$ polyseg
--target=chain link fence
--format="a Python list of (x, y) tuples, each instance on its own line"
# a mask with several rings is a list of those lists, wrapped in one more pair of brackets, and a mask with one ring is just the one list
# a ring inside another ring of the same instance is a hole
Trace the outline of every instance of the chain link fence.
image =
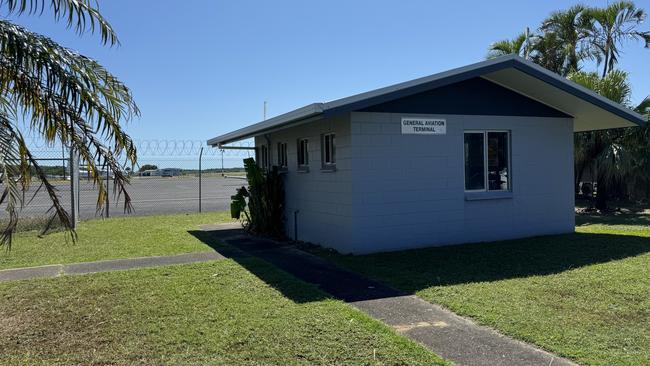
[[(245, 185), (242, 159), (254, 156), (253, 143), (247, 141), (236, 145), (239, 149), (222, 150), (206, 146), (205, 141), (175, 140), (136, 140), (138, 155), (138, 164), (133, 167), (125, 167), (130, 176), (130, 184), (127, 190), (132, 200), (133, 211), (128, 215), (152, 215), (172, 213), (186, 213), (228, 210), (231, 196), (239, 186)], [(72, 208), (72, 193), (76, 180), (71, 178), (71, 168), (70, 151), (64, 147), (55, 147), (46, 145), (33, 148), (37, 160), (57, 190), (60, 200), (66, 208)], [(79, 165), (78, 174), (78, 213), (80, 219), (88, 219), (96, 217), (110, 217), (127, 215), (124, 211), (124, 198), (113, 196), (112, 174), (102, 169), (102, 174), (108, 185), (110, 194), (108, 202), (101, 211), (97, 211), (97, 190), (82, 161)], [(25, 194), (25, 205), (21, 211), (21, 218), (36, 220), (48, 217), (51, 203), (44, 189), (39, 189), (39, 183), (35, 179), (33, 184)], [(0, 207), (0, 223), (7, 215), (4, 207)]]

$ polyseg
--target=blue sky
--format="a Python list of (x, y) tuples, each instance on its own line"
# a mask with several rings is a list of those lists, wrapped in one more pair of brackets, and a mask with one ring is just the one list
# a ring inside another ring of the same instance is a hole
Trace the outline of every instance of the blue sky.
[[(129, 125), (127, 129), (135, 139), (181, 139), (204, 140), (262, 119), (263, 102), (268, 100), (268, 115), (273, 116), (315, 101), (327, 101), (479, 61), (485, 58), (487, 46), (493, 41), (513, 36), (527, 27), (535, 28), (552, 10), (567, 8), (574, 1), (378, 1), (292, 1), (132, 0), (100, 1), (100, 9), (118, 32), (122, 45), (114, 48), (101, 47), (98, 36), (79, 36), (52, 21), (46, 14), (39, 18), (25, 16), (12, 19), (65, 45), (97, 59), (130, 86), (142, 111), (142, 117)], [(620, 67), (630, 72), (636, 101), (650, 94), (650, 74), (643, 67), (650, 59), (650, 50), (633, 43), (625, 47)], [(650, 0), (637, 1), (637, 5), (650, 11)], [(588, 4), (605, 5), (605, 1), (595, 1)], [(647, 22), (642, 28), (650, 30)]]

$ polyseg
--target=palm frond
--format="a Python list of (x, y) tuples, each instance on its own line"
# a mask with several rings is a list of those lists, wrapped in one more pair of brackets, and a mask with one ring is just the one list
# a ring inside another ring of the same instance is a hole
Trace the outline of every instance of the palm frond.
[(635, 111), (639, 113), (647, 116), (650, 117), (650, 96), (644, 99), (636, 108), (635, 106)]
[(604, 77), (600, 77), (594, 72), (575, 72), (568, 75), (568, 79), (569, 79), (585, 87), (595, 91), (601, 95), (611, 100), (620, 104), (627, 105), (629, 104), (631, 93), (631, 87), (628, 78), (628, 74), (621, 70), (614, 70)]
[[(96, 162), (100, 160), (113, 172), (114, 195), (124, 197), (125, 210), (130, 210), (130, 198), (126, 190), (129, 178), (122, 170), (121, 159), (134, 165), (137, 161), (136, 150), (133, 142), (120, 124), (140, 114), (129, 89), (96, 61), (61, 46), (47, 37), (33, 33), (9, 22), (0, 20), (0, 97), (5, 99), (18, 110), (32, 132), (48, 143), (58, 142), (73, 148), (86, 163), (98, 190), (97, 210), (100, 211), (109, 193)], [(19, 146), (19, 155), (36, 168), (37, 177), (54, 203), (53, 209), (60, 221), (67, 225), (67, 214), (58, 202), (55, 190), (50, 185), (19, 134), (15, 131), (13, 139), (15, 145)]]
[(524, 48), (526, 45), (528, 39), (526, 33), (522, 33), (517, 36), (511, 40), (507, 39), (498, 41), (491, 44), (488, 49), (488, 58), (493, 58), (506, 55), (513, 54), (520, 55), (524, 52)]
[[(540, 28), (546, 41), (546, 53), (550, 50), (554, 50), (555, 58), (562, 62), (562, 66), (555, 71), (563, 75), (580, 69), (579, 62), (586, 58), (590, 58), (589, 45), (585, 40), (589, 33), (591, 26), (590, 22), (582, 15), (585, 10), (585, 6), (578, 4), (566, 10), (558, 11), (552, 13), (543, 22)], [(555, 42), (550, 43), (551, 39)]]
[(642, 40), (645, 47), (650, 47), (650, 32), (644, 31), (640, 31), (636, 28), (643, 23), (647, 16), (644, 10), (636, 7), (633, 1), (620, 1), (614, 2), (603, 8), (597, 7), (588, 7), (583, 12), (585, 19), (589, 19), (591, 26), (589, 29), (589, 37), (593, 50), (598, 50), (602, 55), (597, 61), (603, 60), (604, 64), (603, 72), (603, 76), (612, 71), (618, 62), (620, 54), (620, 47), (625, 41), (632, 40)]
[(15, 15), (27, 14), (31, 15), (38, 14), (42, 14), (45, 8), (48, 3), (56, 21), (64, 22), (68, 28), (74, 28), (76, 32), (80, 35), (88, 31), (92, 33), (99, 32), (103, 44), (108, 44), (112, 45), (119, 44), (118, 37), (110, 24), (101, 14), (98, 9), (98, 2), (95, 0), (0, 0), (0, 6), (4, 6), (8, 10), (9, 14), (17, 14)]
[(2, 181), (4, 188), (0, 194), (0, 205), (4, 204), (9, 219), (0, 236), (0, 246), (10, 247), (13, 233), (18, 223), (19, 212), (25, 204), (24, 194), (31, 181), (31, 167), (35, 171), (41, 185), (37, 190), (44, 189), (51, 201), (51, 208), (47, 211), (52, 213), (47, 225), (43, 228), (43, 232), (47, 231), (54, 220), (58, 219), (73, 235), (73, 240), (76, 236), (72, 230), (72, 225), (69, 215), (59, 200), (56, 189), (49, 181), (45, 173), (29, 150), (25, 140), (20, 132), (4, 113), (0, 113), (0, 165)]

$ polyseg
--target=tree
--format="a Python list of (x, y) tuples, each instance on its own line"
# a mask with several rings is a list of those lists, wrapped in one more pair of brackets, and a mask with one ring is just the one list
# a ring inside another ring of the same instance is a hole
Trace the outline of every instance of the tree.
[(156, 170), (158, 169), (157, 165), (149, 164), (145, 164), (140, 167), (139, 172), (143, 172), (147, 170)]
[(530, 35), (524, 32), (520, 34), (514, 38), (510, 40), (506, 39), (495, 42), (490, 45), (488, 51), (488, 58), (494, 58), (506, 55), (514, 54), (520, 56), (525, 57), (526, 55), (527, 48), (530, 43)]
[[(628, 181), (634, 193), (644, 194), (646, 198), (650, 198), (650, 123), (648, 123), (642, 127), (628, 129), (625, 133), (623, 139), (623, 144), (629, 153), (633, 158), (629, 167), (630, 172)], [(645, 116), (650, 122), (650, 97), (646, 97), (635, 109), (635, 111)]]
[[(60, 201), (56, 190), (35, 158), (24, 137), (24, 132), (29, 132), (49, 143), (57, 142), (75, 149), (85, 163), (98, 189), (97, 204), (98, 212), (106, 201), (108, 193), (107, 187), (95, 162), (100, 160), (113, 172), (116, 195), (124, 197), (124, 209), (129, 212), (131, 203), (126, 187), (128, 180), (121, 166), (136, 164), (136, 149), (131, 138), (123, 131), (122, 124), (140, 114), (129, 88), (94, 60), (62, 46), (45, 36), (37, 34), (3, 19), (0, 23), (0, 168), (3, 176), (17, 178), (6, 179), (0, 192), (0, 205), (4, 205), (9, 217), (0, 237), (0, 245), (10, 245), (19, 217), (20, 208), (25, 204), (25, 193), (34, 179), (40, 184), (38, 188), (46, 191), (52, 203), (50, 220), (43, 230), (47, 230), (56, 218), (75, 236), (69, 215)], [(56, 21), (63, 23), (80, 35), (89, 32), (100, 35), (102, 45), (115, 46), (120, 44), (112, 26), (102, 17), (94, 0), (0, 0), (0, 5), (11, 15), (38, 15), (48, 9)]]
[(646, 19), (646, 14), (644, 10), (635, 6), (634, 2), (630, 1), (619, 1), (609, 5), (605, 8), (591, 7), (584, 10), (584, 15), (591, 25), (587, 28), (591, 44), (600, 55), (603, 61), (603, 66), (602, 77), (613, 70), (618, 61), (620, 53), (619, 47), (626, 41), (643, 41), (646, 48), (650, 48), (650, 32), (646, 31), (640, 31), (636, 28)]
[(526, 58), (552, 71), (559, 73), (564, 73), (564, 59), (561, 50), (560, 41), (555, 34), (551, 33), (543, 34), (538, 34), (525, 32), (510, 40), (501, 40), (490, 45), (488, 52), (488, 58), (493, 58), (513, 54)]
[[(647, 177), (650, 173), (642, 170), (649, 166), (647, 153), (650, 152), (648, 126), (636, 128), (584, 132), (575, 134), (574, 140), (576, 185), (580, 182), (584, 172), (588, 170), (595, 177), (597, 184), (596, 208), (603, 210), (607, 208), (607, 201), (612, 190), (631, 177)], [(569, 79), (590, 89), (613, 101), (630, 107), (631, 89), (627, 73), (620, 70), (615, 70), (600, 78), (596, 72), (577, 72), (569, 75)], [(642, 113), (647, 111), (650, 102), (648, 97), (634, 109)]]
[(536, 36), (534, 43), (531, 45), (530, 58), (533, 62), (549, 70), (562, 75), (566, 75), (567, 69), (565, 64), (566, 60), (566, 57), (563, 52), (562, 41), (555, 33), (547, 33)]
[[(650, 32), (638, 30), (639, 25), (647, 18), (645, 12), (630, 1), (619, 1), (604, 8), (577, 5), (565, 10), (553, 12), (544, 21), (534, 35), (527, 32), (510, 41), (499, 41), (489, 46), (488, 58), (508, 54), (518, 54), (548, 69), (584, 85), (613, 100), (629, 107), (630, 85), (624, 72), (615, 70), (623, 43), (630, 40), (643, 41), (646, 48), (650, 47)], [(606, 208), (610, 188), (614, 187), (620, 191), (623, 178), (646, 186), (647, 193), (650, 197), (650, 136), (649, 127), (579, 133), (575, 135), (575, 145), (576, 193), (583, 174), (589, 170), (596, 176), (599, 186), (599, 192), (596, 204), (597, 208)], [(601, 74), (580, 72), (582, 60), (591, 59), (604, 66)], [(636, 109), (641, 113), (647, 113), (648, 98)]]
[(553, 39), (553, 42), (549, 42), (548, 49), (553, 49), (558, 53), (561, 60), (561, 66), (558, 73), (562, 75), (567, 75), (568, 73), (578, 71), (580, 68), (579, 64), (581, 60), (592, 55), (589, 45), (586, 41), (588, 34), (587, 30), (590, 26), (590, 22), (584, 15), (585, 6), (580, 5), (576, 5), (566, 10), (556, 11), (550, 14), (543, 22), (540, 29), (543, 33), (543, 37), (548, 40)]
[(580, 61), (590, 58), (603, 66), (602, 76), (613, 70), (619, 59), (620, 47), (627, 41), (643, 41), (646, 48), (650, 48), (650, 32), (637, 29), (645, 19), (647, 15), (643, 9), (639, 8), (631, 1), (619, 1), (604, 7), (586, 7), (582, 5), (576, 5), (568, 9), (551, 13), (542, 23), (537, 33), (524, 32), (511, 40), (502, 40), (489, 45), (488, 58), (511, 54), (516, 54), (531, 60), (553, 71), (565, 76), (572, 72), (580, 70)]

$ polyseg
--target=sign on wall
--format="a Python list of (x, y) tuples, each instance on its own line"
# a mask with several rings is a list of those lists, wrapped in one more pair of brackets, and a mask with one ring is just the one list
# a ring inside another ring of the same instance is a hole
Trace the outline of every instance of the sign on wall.
[(442, 135), (446, 134), (446, 120), (444, 119), (416, 118), (408, 117), (403, 117), (401, 121), (401, 130), (402, 134), (423, 134)]

